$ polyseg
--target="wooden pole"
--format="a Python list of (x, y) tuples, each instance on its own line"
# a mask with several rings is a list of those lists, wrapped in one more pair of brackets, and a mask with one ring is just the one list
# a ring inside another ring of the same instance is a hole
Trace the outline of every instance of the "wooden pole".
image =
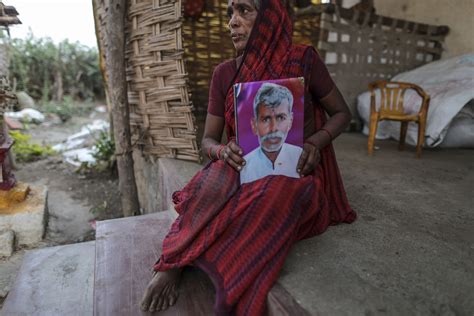
[(101, 25), (99, 18), (98, 8), (99, 8), (98, 0), (92, 0), (93, 12), (95, 27), (95, 31), (99, 53), (99, 67), (102, 77), (104, 85), (105, 94), (107, 110), (109, 115), (110, 123), (110, 137), (113, 138), (113, 134), (114, 128), (113, 129), (112, 107), (110, 99), (109, 84), (106, 71), (106, 66), (105, 57), (106, 51), (104, 43), (105, 39), (102, 32), (104, 32)]
[(131, 216), (139, 214), (139, 204), (134, 172), (129, 120), (129, 110), (127, 96), (127, 88), (125, 68), (125, 34), (126, 0), (110, 0), (109, 9), (107, 15), (106, 31), (105, 35), (106, 47), (106, 71), (108, 79), (114, 129), (115, 148), (117, 159), (117, 163), (119, 178), (119, 187), (121, 198), (123, 212), (124, 216)]

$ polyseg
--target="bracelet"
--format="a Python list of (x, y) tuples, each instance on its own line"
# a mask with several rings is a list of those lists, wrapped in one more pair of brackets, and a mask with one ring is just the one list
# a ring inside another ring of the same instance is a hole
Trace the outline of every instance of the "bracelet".
[(221, 144), (218, 149), (217, 152), (217, 156), (218, 160), (221, 160), (221, 155), (222, 149), (223, 151), (225, 147), (226, 146)]
[(326, 132), (329, 137), (329, 138), (331, 142), (333, 138), (331, 133), (326, 129), (325, 128), (321, 128), (320, 130), (319, 128), (319, 131), (323, 131)]
[(211, 150), (212, 146), (209, 146), (208, 151), (208, 156), (210, 160), (214, 160), (213, 159), (211, 156)]

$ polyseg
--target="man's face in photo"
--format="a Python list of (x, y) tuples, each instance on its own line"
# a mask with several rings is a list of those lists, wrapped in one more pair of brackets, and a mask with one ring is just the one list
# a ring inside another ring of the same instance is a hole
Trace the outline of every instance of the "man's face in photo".
[(293, 116), (289, 109), (290, 107), (287, 99), (283, 99), (279, 105), (275, 107), (269, 107), (262, 103), (258, 107), (257, 117), (252, 120), (251, 123), (254, 134), (258, 136), (260, 145), (265, 152), (275, 152), (280, 150), (284, 143), (291, 127), (292, 126)]

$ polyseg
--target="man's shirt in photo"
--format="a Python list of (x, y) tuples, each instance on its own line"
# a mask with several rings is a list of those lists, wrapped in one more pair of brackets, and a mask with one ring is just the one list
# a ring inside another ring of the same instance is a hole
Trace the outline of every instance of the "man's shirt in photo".
[(299, 178), (300, 177), (296, 170), (297, 164), (303, 148), (290, 144), (284, 143), (279, 153), (277, 158), (273, 164), (263, 151), (260, 146), (243, 157), (245, 159), (246, 163), (240, 173), (241, 184), (255, 181), (269, 175), (282, 175), (295, 178)]

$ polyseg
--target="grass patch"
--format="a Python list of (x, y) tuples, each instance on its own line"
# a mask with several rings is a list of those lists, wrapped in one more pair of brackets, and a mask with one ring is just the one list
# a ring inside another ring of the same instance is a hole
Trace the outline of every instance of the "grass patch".
[(55, 151), (49, 146), (43, 146), (35, 144), (29, 142), (31, 135), (21, 133), (20, 131), (9, 131), (9, 135), (15, 140), (13, 147), (13, 151), (15, 155), (17, 161), (22, 162), (29, 162), (38, 160), (55, 154)]

